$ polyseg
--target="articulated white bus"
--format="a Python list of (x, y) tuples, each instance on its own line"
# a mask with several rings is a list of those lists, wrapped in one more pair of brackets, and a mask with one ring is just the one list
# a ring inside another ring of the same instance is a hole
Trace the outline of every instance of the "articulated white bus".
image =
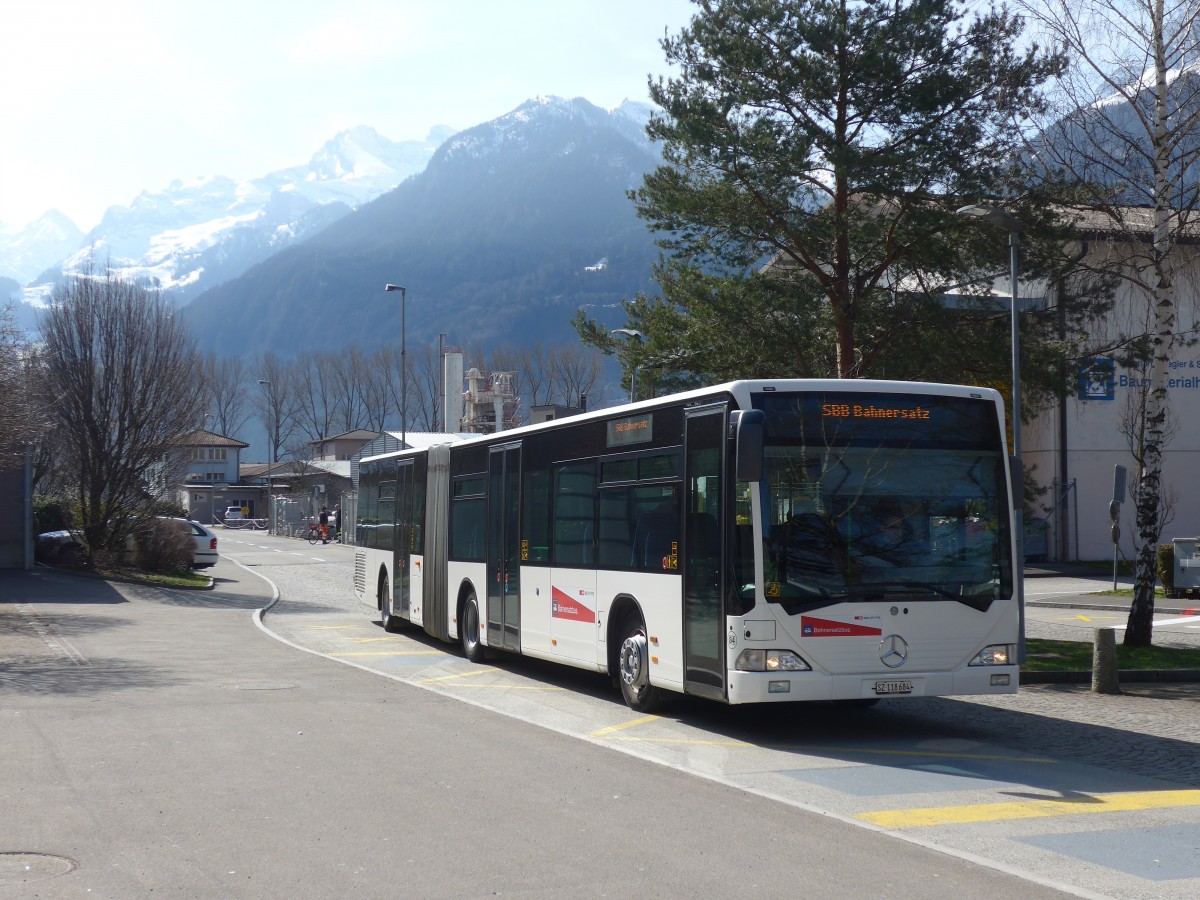
[(610, 674), (633, 709), (647, 712), (673, 691), (731, 703), (828, 700), (867, 705), (882, 697), (1015, 693), (1023, 616), (1014, 584), (1014, 498), (999, 395), (991, 389), (919, 383), (824, 380), (738, 381), (453, 443), (371, 457), (361, 461), (354, 581), (356, 593), (391, 631), (410, 623), (443, 640), (459, 642), (466, 659), (480, 661), (487, 649), (517, 653)]

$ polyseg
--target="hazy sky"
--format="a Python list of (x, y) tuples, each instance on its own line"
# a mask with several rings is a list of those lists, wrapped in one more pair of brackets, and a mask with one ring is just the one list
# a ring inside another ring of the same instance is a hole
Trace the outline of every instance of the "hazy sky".
[(581, 96), (605, 108), (627, 99), (647, 100), (646, 77), (667, 72), (659, 41), (667, 28), (673, 34), (689, 21), (695, 7), (685, 0), (207, 0), (14, 0), (0, 10), (0, 225), (22, 225), (56, 207), (87, 231), (110, 205), (126, 205), (142, 190), (161, 190), (173, 180), (215, 174), (243, 179), (304, 162), (333, 134), (352, 125), (368, 124), (392, 140), (423, 139), (435, 124), (464, 128), (498, 117), (535, 95)]

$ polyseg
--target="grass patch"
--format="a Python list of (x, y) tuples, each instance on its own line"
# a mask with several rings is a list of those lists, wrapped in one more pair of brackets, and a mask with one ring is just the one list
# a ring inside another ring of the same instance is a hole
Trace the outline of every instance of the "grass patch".
[[(1093, 647), (1090, 642), (1083, 642), (1037, 639), (1026, 639), (1026, 660), (1021, 670), (1032, 672), (1067, 671), (1090, 671), (1092, 667)], [(1118, 639), (1117, 647), (1118, 668), (1122, 670), (1147, 670), (1200, 669), (1200, 649), (1185, 649), (1158, 647), (1140, 648), (1125, 647)]]
[(163, 587), (184, 588), (207, 588), (210, 582), (209, 577), (192, 571), (179, 571), (167, 574), (147, 572), (139, 569), (112, 567), (96, 569), (95, 574), (102, 578)]

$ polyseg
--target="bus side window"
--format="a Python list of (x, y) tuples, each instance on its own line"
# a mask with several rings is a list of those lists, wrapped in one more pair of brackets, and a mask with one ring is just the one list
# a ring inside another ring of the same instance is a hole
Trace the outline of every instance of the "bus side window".
[(523, 544), (527, 551), (527, 557), (522, 561), (532, 563), (549, 561), (550, 484), (550, 474), (548, 469), (535, 469), (529, 468), (525, 474), (522, 533)]
[(596, 508), (595, 488), (596, 478), (596, 467), (593, 461), (582, 463), (572, 463), (557, 467), (554, 472), (553, 545), (553, 562), (557, 565), (592, 565), (594, 560), (593, 551), (593, 530)]
[(452, 559), (467, 561), (483, 561), (482, 532), (483, 502), (482, 498), (455, 499), (452, 503), (450, 543), (449, 554)]
[(632, 538), (630, 519), (630, 489), (626, 487), (602, 488), (600, 496), (599, 515), (599, 566), (604, 567), (623, 568), (630, 565)]
[[(673, 554), (672, 549), (677, 549), (680, 535), (680, 519), (676, 488), (672, 486), (667, 488), (657, 487), (653, 489), (660, 497), (658, 504), (652, 509), (638, 516), (634, 530), (631, 562), (634, 568), (645, 571), (662, 571), (667, 567), (663, 560)], [(670, 491), (668, 496), (661, 496), (664, 490)]]

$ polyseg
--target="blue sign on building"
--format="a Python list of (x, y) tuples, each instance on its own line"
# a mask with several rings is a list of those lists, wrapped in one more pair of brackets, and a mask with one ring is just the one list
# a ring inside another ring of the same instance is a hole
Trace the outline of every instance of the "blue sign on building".
[(1115, 396), (1115, 361), (1107, 358), (1094, 358), (1080, 361), (1077, 376), (1077, 395), (1079, 400), (1113, 400)]

